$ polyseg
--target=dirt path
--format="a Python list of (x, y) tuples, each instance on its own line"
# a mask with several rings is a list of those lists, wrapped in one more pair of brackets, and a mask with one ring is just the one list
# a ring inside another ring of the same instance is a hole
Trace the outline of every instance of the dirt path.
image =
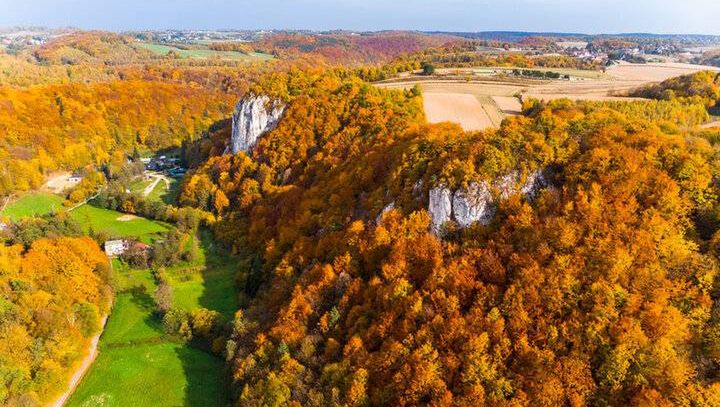
[(158, 174), (147, 174), (155, 178), (153, 182), (145, 188), (143, 192), (143, 196), (148, 196), (154, 190), (157, 185), (161, 180), (165, 182), (166, 189), (170, 188), (169, 187), (169, 180), (164, 175)]
[(72, 394), (83, 377), (94, 361), (98, 354), (97, 347), (108, 317), (106, 316), (101, 320), (102, 329), (97, 335), (92, 338), (88, 355), (83, 360), (76, 370), (67, 386), (67, 390), (57, 398), (54, 402), (49, 405), (51, 407), (62, 407)]

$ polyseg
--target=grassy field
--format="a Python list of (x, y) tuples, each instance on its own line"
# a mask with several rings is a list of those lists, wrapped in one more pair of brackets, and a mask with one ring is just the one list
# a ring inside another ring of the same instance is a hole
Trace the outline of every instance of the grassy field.
[(167, 269), (170, 282), (173, 288), (173, 305), (183, 309), (190, 310), (202, 307), (220, 312), (226, 320), (230, 320), (238, 307), (235, 291), (235, 284), (234, 277), (237, 270), (233, 257), (215, 244), (209, 231), (202, 230), (200, 236), (198, 256), (191, 264), (186, 264)]
[(138, 217), (127, 221), (117, 220), (124, 215), (115, 211), (99, 208), (88, 204), (80, 207), (71, 212), (73, 218), (80, 222), (85, 231), (93, 230), (97, 232), (102, 231), (107, 233), (112, 237), (133, 237), (145, 242), (149, 242), (160, 234), (167, 232), (171, 227), (170, 225), (160, 222)]
[(50, 213), (55, 210), (59, 210), (63, 209), (62, 204), (64, 200), (62, 197), (49, 193), (37, 192), (25, 195), (13, 202), (8, 204), (2, 214), (14, 221), (24, 217), (40, 215)]
[(153, 181), (153, 179), (145, 179), (144, 177), (140, 177), (140, 178), (133, 180), (128, 187), (129, 190), (134, 193), (136, 192), (138, 193), (142, 193), (146, 187), (148, 187)]
[(107, 407), (180, 406), (197, 407), (226, 405), (228, 400), (223, 372), (223, 364), (222, 360), (202, 351), (173, 342), (161, 342), (138, 345), (103, 349), (83, 381), (65, 406), (72, 407)]
[(259, 61), (272, 59), (271, 55), (264, 54), (255, 52), (247, 54), (235, 51), (216, 51), (208, 49), (190, 49), (186, 50), (171, 46), (151, 43), (137, 43), (137, 46), (141, 47), (159, 55), (165, 55), (172, 51), (176, 53), (182, 58), (201, 59), (205, 59), (217, 57), (221, 59), (232, 60)]
[(204, 351), (175, 342), (164, 337), (159, 320), (153, 313), (154, 308), (152, 296), (156, 286), (149, 270), (133, 271), (117, 266), (119, 262), (114, 262), (119, 293), (101, 340), (98, 357), (68, 402), (67, 406), (87, 407), (96, 406), (223, 406), (228, 402), (222, 360)]
[(180, 183), (177, 179), (173, 178), (169, 178), (169, 185), (166, 189), (166, 183), (162, 181), (158, 183), (151, 193), (147, 197), (148, 199), (153, 200), (159, 200), (167, 204), (175, 204), (178, 193), (179, 193)]

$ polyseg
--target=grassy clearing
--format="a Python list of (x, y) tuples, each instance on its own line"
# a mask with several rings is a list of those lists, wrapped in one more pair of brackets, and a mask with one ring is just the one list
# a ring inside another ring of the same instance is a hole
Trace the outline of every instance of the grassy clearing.
[(159, 200), (169, 205), (173, 205), (176, 203), (178, 192), (179, 194), (180, 183), (177, 179), (173, 178), (169, 178), (169, 186), (166, 187), (166, 183), (164, 181), (160, 181), (147, 197), (150, 200)]
[(167, 270), (169, 279), (173, 289), (173, 304), (177, 307), (190, 311), (201, 307), (217, 311), (227, 320), (231, 320), (238, 307), (234, 278), (237, 270), (237, 265), (234, 258), (223, 249), (215, 244), (209, 231), (202, 230), (200, 234), (198, 255), (194, 262), (173, 267)]
[(64, 200), (62, 197), (50, 193), (38, 192), (25, 195), (13, 202), (8, 204), (2, 214), (14, 221), (24, 217), (28, 217), (47, 214), (57, 210), (63, 210), (62, 204)]
[(136, 45), (159, 55), (166, 55), (172, 51), (178, 54), (181, 58), (200, 59), (217, 58), (229, 60), (259, 61), (272, 59), (271, 55), (253, 52), (248, 54), (235, 51), (218, 51), (207, 49), (181, 49), (176, 47), (165, 45), (150, 43), (137, 43)]
[(146, 179), (143, 177), (139, 177), (139, 178), (132, 181), (128, 187), (129, 190), (134, 193), (143, 193), (145, 188), (149, 186), (154, 180), (155, 179)]
[(170, 230), (171, 226), (162, 222), (154, 221), (139, 217), (128, 221), (121, 221), (117, 219), (124, 215), (119, 212), (96, 207), (87, 204), (78, 208), (71, 212), (73, 218), (78, 221), (86, 232), (92, 229), (96, 232), (102, 231), (108, 234), (112, 237), (133, 237), (145, 242), (150, 242), (161, 234)]
[(157, 343), (149, 343), (103, 349), (82, 382), (66, 405), (70, 407), (115, 406), (225, 406), (228, 400), (223, 372), (223, 364), (222, 360), (200, 350), (188, 347), (182, 344), (165, 341)]
[(119, 293), (99, 345), (100, 354), (66, 405), (72, 407), (112, 406), (224, 406), (228, 401), (222, 360), (206, 352), (174, 341), (164, 336), (159, 319), (155, 316), (152, 296), (157, 286), (149, 270), (130, 270), (114, 260), (115, 284)]

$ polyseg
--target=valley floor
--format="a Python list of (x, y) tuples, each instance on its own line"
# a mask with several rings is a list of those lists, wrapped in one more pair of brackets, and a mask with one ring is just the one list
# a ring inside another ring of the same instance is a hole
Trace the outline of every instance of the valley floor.
[[(113, 260), (114, 285), (116, 293), (115, 302), (102, 335), (94, 340), (87, 357), (80, 362), (67, 391), (57, 399), (53, 407), (68, 406), (89, 407), (98, 406), (224, 406), (229, 399), (225, 361), (209, 352), (189, 345), (165, 334), (160, 319), (156, 314), (153, 296), (158, 284), (149, 269), (132, 270), (119, 261)], [(212, 235), (208, 230), (200, 230), (196, 236), (198, 251), (195, 260), (166, 268), (166, 275), (172, 288), (173, 306), (189, 311), (202, 307), (219, 312), (226, 321), (231, 320), (238, 307), (234, 279), (236, 268), (233, 258), (214, 242)], [(150, 244), (171, 229), (173, 225), (84, 204), (70, 213), (86, 232), (104, 232), (114, 238), (134, 238)], [(61, 197), (52, 194), (36, 192), (27, 194), (8, 205), (3, 214), (13, 219), (64, 210)], [(162, 183), (153, 187), (148, 198), (162, 200), (168, 188)], [(170, 193), (177, 182), (172, 181)]]
[[(86, 407), (96, 406), (224, 406), (228, 399), (223, 360), (205, 351), (187, 345), (165, 335), (160, 320), (155, 314), (153, 294), (157, 286), (150, 270), (130, 270), (115, 260), (114, 264), (117, 289), (115, 304), (105, 330), (100, 340), (98, 357), (66, 405)], [(226, 268), (221, 270), (207, 270), (200, 275), (173, 284), (174, 294), (189, 293), (191, 298), (179, 303), (180, 307), (194, 308), (204, 303), (205, 290), (217, 290), (215, 281), (233, 280), (226, 274), (232, 270)], [(230, 285), (229, 291), (219, 297), (229, 299), (223, 304), (214, 304), (227, 317), (235, 309), (234, 294)], [(205, 287), (205, 276), (211, 276), (207, 279), (209, 287)], [(225, 289), (225, 284), (221, 283), (219, 289)]]

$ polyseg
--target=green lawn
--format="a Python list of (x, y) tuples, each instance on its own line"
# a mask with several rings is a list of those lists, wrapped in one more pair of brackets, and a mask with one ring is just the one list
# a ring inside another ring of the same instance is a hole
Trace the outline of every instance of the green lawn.
[(178, 54), (181, 58), (204, 59), (215, 57), (228, 60), (243, 60), (247, 61), (262, 60), (268, 60), (273, 58), (271, 55), (253, 52), (248, 54), (235, 51), (219, 51), (203, 48), (199, 49), (195, 48), (186, 50), (171, 46), (152, 43), (137, 43), (138, 46), (160, 55), (165, 55), (172, 51)]
[(23, 196), (13, 202), (9, 203), (2, 213), (3, 216), (6, 216), (15, 221), (23, 217), (41, 215), (53, 212), (55, 210), (63, 210), (62, 204), (64, 199), (57, 195), (49, 193), (35, 192)]
[(72, 407), (117, 406), (224, 406), (229, 401), (222, 360), (204, 351), (170, 340), (163, 335), (159, 319), (153, 313), (154, 307), (152, 297), (156, 285), (149, 270), (128, 270), (117, 261), (113, 261), (117, 289), (119, 293), (99, 345), (99, 355), (66, 405)]
[(145, 188), (151, 184), (154, 180), (155, 179), (146, 179), (143, 177), (139, 177), (131, 182), (128, 188), (132, 192), (143, 193)]
[(101, 350), (93, 365), (66, 405), (70, 407), (115, 406), (121, 407), (162, 406), (225, 406), (228, 401), (226, 381), (223, 368), (223, 361), (203, 351), (186, 346), (182, 344), (165, 341), (157, 343), (149, 343)]
[(169, 178), (169, 183), (168, 187), (164, 181), (160, 181), (153, 190), (147, 197), (150, 200), (160, 200), (166, 204), (170, 205), (174, 205), (176, 202), (177, 196), (179, 192), (180, 184), (179, 180), (175, 178)]
[(160, 222), (138, 217), (132, 220), (126, 221), (117, 220), (124, 214), (118, 212), (97, 207), (87, 204), (78, 208), (71, 212), (73, 218), (81, 224), (85, 231), (93, 230), (97, 232), (102, 231), (107, 233), (112, 237), (132, 237), (137, 238), (145, 242), (149, 242), (159, 235), (172, 229), (170, 225)]
[(216, 245), (209, 231), (203, 229), (200, 233), (199, 250), (197, 258), (191, 264), (183, 264), (167, 269), (169, 281), (173, 288), (173, 303), (176, 307), (191, 310), (202, 307), (220, 312), (226, 320), (231, 320), (238, 307), (234, 277), (237, 271), (237, 265), (234, 257)]

